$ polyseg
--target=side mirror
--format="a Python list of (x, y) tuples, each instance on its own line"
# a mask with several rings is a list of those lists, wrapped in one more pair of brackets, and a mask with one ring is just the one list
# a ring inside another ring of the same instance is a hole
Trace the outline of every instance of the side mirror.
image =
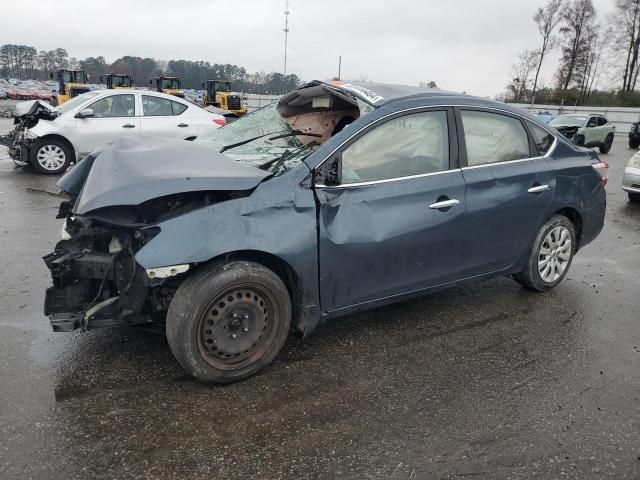
[(77, 113), (74, 118), (87, 118), (94, 117), (94, 113), (93, 109), (89, 108), (85, 108)]
[(342, 158), (341, 153), (336, 153), (315, 169), (313, 180), (314, 187), (333, 187), (341, 184), (342, 168), (341, 164)]

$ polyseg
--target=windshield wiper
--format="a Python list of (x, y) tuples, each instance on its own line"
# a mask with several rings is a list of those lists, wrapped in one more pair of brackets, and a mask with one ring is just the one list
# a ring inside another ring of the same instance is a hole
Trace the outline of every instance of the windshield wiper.
[(273, 140), (290, 136), (295, 136), (302, 135), (307, 136), (322, 137), (318, 134), (308, 133), (302, 132), (298, 130), (291, 130), (293, 131), (272, 132), (254, 137), (243, 141), (232, 144), (226, 145), (221, 148), (220, 153), (223, 153), (228, 150), (234, 148), (241, 146), (262, 138), (266, 137), (270, 135), (276, 135), (273, 137), (269, 138), (269, 140)]
[(270, 170), (275, 173), (281, 165), (288, 159), (302, 150), (310, 147), (307, 145), (303, 145), (292, 150), (286, 149), (281, 156), (268, 161), (258, 166), (258, 168), (265, 170)]

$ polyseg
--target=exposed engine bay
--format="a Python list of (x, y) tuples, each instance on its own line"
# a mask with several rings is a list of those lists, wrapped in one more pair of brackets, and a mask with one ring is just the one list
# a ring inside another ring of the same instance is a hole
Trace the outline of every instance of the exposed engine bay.
[(559, 126), (561, 127), (555, 127), (559, 132), (569, 140), (573, 142), (574, 141), (577, 134), (581, 127), (577, 126), (563, 126), (565, 127)]

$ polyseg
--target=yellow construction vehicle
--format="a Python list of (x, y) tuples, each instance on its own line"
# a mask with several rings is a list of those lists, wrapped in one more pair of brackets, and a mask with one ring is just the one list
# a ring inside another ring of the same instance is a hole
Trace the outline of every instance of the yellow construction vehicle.
[(231, 91), (230, 81), (220, 80), (208, 80), (201, 86), (206, 90), (201, 102), (206, 106), (212, 105), (218, 108), (232, 112), (239, 116), (245, 115), (248, 111), (247, 101), (238, 93)]
[[(181, 87), (181, 82), (179, 77), (171, 76), (162, 76), (155, 78), (155, 87), (156, 91), (175, 96), (179, 97), (184, 98), (184, 91)], [(153, 85), (153, 81), (151, 79), (149, 84)]]
[(106, 74), (104, 80), (101, 76), (100, 81), (106, 83), (107, 89), (129, 89), (133, 87), (133, 79), (131, 75), (125, 74)]
[[(82, 70), (78, 70), (62, 69), (57, 71), (58, 89), (57, 95), (53, 97), (51, 102), (54, 106), (63, 104), (70, 99), (87, 92), (91, 90), (90, 89), (87, 84), (87, 74)], [(50, 78), (54, 78), (53, 72), (50, 73)]]

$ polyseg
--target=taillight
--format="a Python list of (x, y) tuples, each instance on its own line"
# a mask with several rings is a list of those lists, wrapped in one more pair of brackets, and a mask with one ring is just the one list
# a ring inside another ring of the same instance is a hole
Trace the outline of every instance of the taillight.
[(592, 164), (592, 166), (596, 172), (600, 175), (602, 185), (606, 185), (608, 181), (608, 171), (609, 167), (608, 163), (604, 162), (597, 162)]
[(214, 123), (220, 126), (225, 126), (226, 124), (226, 120), (224, 118), (220, 119), (217, 118), (213, 119), (213, 121)]

